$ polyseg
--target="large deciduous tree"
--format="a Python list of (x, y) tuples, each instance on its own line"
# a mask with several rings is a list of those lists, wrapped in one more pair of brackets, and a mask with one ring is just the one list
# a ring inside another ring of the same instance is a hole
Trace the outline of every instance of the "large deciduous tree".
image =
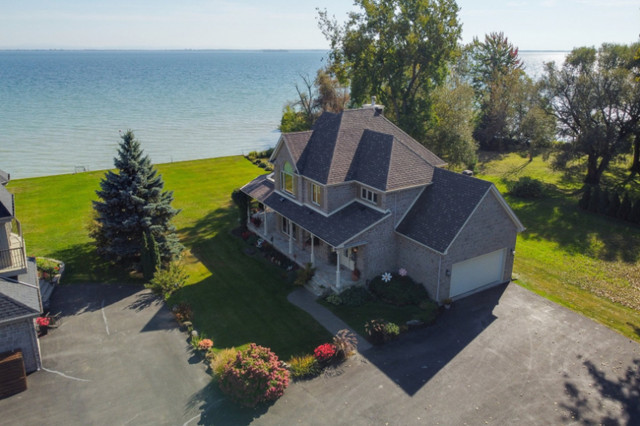
[(161, 175), (158, 175), (148, 156), (144, 156), (139, 143), (135, 138), (134, 133), (130, 130), (122, 134), (117, 157), (113, 159), (117, 171), (108, 171), (100, 183), (100, 190), (96, 191), (100, 201), (93, 201), (96, 224), (90, 233), (96, 242), (98, 254), (109, 260), (120, 263), (128, 267), (139, 267), (145, 249), (149, 251), (149, 241), (154, 240), (161, 260), (166, 263), (178, 256), (183, 249), (178, 240), (172, 220), (180, 211), (170, 206), (173, 199), (173, 192), (163, 190), (164, 185)]
[(629, 152), (633, 136), (637, 132), (640, 115), (640, 86), (629, 66), (637, 47), (608, 44), (604, 44), (597, 50), (591, 47), (576, 48), (568, 55), (562, 67), (558, 68), (552, 63), (546, 64), (543, 86), (544, 92), (558, 121), (558, 132), (567, 140), (555, 161), (558, 167), (564, 167), (572, 160), (586, 157), (587, 170), (584, 182), (591, 185), (598, 185), (602, 175), (612, 161), (621, 154)]
[(431, 92), (447, 77), (447, 64), (456, 50), (462, 29), (457, 16), (459, 8), (454, 0), (355, 0), (355, 5), (359, 6), (359, 11), (351, 12), (345, 25), (340, 25), (324, 11), (320, 11), (320, 27), (332, 46), (329, 57), (331, 70), (344, 82), (348, 81), (353, 104), (367, 103), (370, 96), (375, 96), (386, 107), (386, 115), (402, 128), (418, 140), (424, 141), (425, 134), (431, 111), (430, 104)]

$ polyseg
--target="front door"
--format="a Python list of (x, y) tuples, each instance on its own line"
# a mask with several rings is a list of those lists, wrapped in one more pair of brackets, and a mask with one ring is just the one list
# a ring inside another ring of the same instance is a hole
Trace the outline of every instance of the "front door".
[(345, 267), (352, 271), (353, 271), (355, 267), (355, 263), (353, 259), (352, 252), (352, 248), (347, 248), (349, 249), (341, 249), (340, 252), (340, 264)]

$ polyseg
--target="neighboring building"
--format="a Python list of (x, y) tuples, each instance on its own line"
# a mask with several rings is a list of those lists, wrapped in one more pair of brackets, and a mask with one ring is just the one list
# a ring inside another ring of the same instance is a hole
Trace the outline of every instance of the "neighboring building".
[(0, 171), (0, 177), (3, 182), (0, 186), (0, 353), (21, 349), (26, 371), (33, 372), (41, 367), (40, 351), (34, 319), (42, 313), (42, 304), (37, 274), (37, 266), (34, 258), (27, 258), (24, 240), (22, 236), (21, 226), (15, 215), (14, 196), (3, 186), (9, 181), (9, 175)]
[(348, 110), (338, 114), (324, 112), (311, 131), (282, 134), (270, 160), (274, 166), (273, 174), (260, 176), (244, 186), (241, 190), (258, 203), (259, 211), (252, 214), (250, 227), (300, 264), (311, 261), (317, 269), (315, 282), (339, 291), (348, 285), (361, 284), (384, 272), (396, 272), (403, 267), (415, 281), (422, 283), (435, 300), (460, 297), (510, 280), (517, 233), (525, 229), (492, 183), (444, 170), (445, 162), (405, 133), (384, 117), (380, 106), (373, 105), (367, 108)]

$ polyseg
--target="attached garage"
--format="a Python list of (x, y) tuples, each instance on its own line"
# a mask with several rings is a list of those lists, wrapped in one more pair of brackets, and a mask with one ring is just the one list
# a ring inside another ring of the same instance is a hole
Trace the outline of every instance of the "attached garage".
[(457, 263), (452, 266), (450, 290), (450, 296), (451, 298), (474, 291), (478, 289), (492, 284), (496, 284), (503, 281), (503, 275), (506, 249), (501, 249), (496, 251)]

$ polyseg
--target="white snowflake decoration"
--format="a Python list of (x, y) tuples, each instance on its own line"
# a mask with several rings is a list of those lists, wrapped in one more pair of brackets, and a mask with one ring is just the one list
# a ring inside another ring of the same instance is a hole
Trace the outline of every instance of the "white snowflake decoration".
[(399, 275), (403, 277), (407, 275), (408, 273), (406, 269), (404, 268), (400, 268), (398, 272)]
[(381, 278), (383, 282), (387, 283), (391, 281), (392, 277), (391, 273), (387, 272), (385, 272), (382, 276)]
[(257, 248), (261, 248), (264, 242), (264, 239), (261, 238), (257, 240), (256, 245)]

